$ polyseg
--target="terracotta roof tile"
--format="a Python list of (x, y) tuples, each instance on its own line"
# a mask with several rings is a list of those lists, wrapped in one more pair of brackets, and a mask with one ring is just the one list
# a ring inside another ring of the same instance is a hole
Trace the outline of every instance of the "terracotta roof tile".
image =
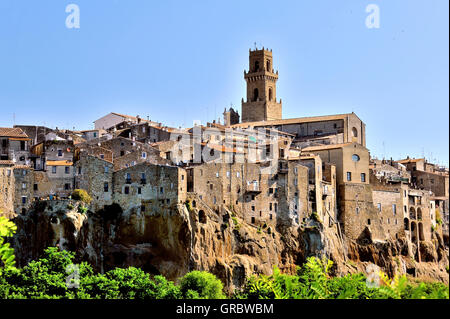
[(7, 137), (26, 138), (28, 138), (28, 136), (22, 129), (18, 128), (6, 128), (0, 127), (0, 136)]

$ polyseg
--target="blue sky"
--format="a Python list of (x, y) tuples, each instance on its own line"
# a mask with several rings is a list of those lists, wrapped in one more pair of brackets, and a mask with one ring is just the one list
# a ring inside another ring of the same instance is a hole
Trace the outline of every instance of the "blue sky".
[[(248, 68), (248, 50), (255, 44), (273, 49), (274, 67), (279, 70), (277, 97), (283, 99), (283, 118), (354, 112), (367, 124), (367, 145), (373, 156), (384, 157), (426, 156), (448, 166), (449, 158), (449, 42), (448, 0), (365, 0), (225, 1), (74, 0), (70, 1), (54, 0), (0, 0), (0, 126), (12, 126), (15, 114), (15, 124), (33, 124), (64, 128), (90, 129), (94, 120), (112, 111), (145, 117), (173, 126), (190, 126), (194, 120), (213, 121), (232, 103), (240, 112), (240, 103), (246, 92), (243, 71)], [(367, 4), (376, 3), (380, 9), (380, 29), (368, 29), (365, 24)], [(66, 29), (66, 5), (76, 3), (80, 9), (80, 29)]]

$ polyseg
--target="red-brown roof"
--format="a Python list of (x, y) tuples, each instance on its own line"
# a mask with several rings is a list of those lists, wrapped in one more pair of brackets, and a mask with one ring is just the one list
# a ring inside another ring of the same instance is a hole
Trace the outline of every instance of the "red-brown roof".
[(28, 138), (28, 136), (22, 129), (18, 128), (6, 128), (0, 127), (0, 136), (5, 137), (25, 138)]

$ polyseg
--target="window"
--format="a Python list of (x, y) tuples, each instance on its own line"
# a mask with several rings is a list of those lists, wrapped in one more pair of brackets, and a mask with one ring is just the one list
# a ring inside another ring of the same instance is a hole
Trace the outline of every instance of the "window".
[(358, 215), (360, 211), (360, 208), (358, 207), (356, 207), (356, 214)]
[(78, 173), (80, 176), (82, 172), (82, 168), (80, 167), (78, 167)]
[(127, 194), (129, 194), (129, 188), (127, 185), (124, 189), (124, 193)]
[(259, 97), (259, 92), (257, 88), (255, 88), (253, 92), (253, 101), (257, 101)]
[(145, 158), (147, 157), (147, 153), (146, 152), (142, 152), (142, 158), (146, 159)]
[(366, 182), (366, 174), (365, 173), (361, 173), (361, 182)]
[(52, 173), (55, 174), (56, 174), (56, 169), (57, 167), (56, 166), (52, 166)]
[(38, 191), (38, 184), (34, 184), (33, 186), (33, 190), (36, 191)]
[(269, 210), (272, 211), (272, 203), (269, 203)]
[(230, 171), (227, 171), (226, 175), (228, 179), (229, 177), (230, 179)]
[(57, 152), (59, 157), (62, 157), (63, 155), (62, 150), (58, 150)]
[(382, 208), (381, 203), (378, 203), (377, 206), (379, 212), (381, 212)]
[(217, 172), (216, 175), (217, 179), (219, 176), (219, 172)]
[(271, 64), (270, 60), (267, 60), (266, 65), (266, 71), (271, 72)]
[(394, 217), (396, 214), (396, 204), (393, 204), (392, 207)]
[(371, 225), (371, 221), (372, 220), (368, 219), (367, 224), (370, 225)]
[(358, 137), (358, 131), (354, 126), (352, 129), (352, 136), (354, 137)]
[(110, 167), (106, 166), (104, 168), (104, 173), (108, 173), (109, 172), (109, 168)]
[(160, 187), (160, 194), (164, 194), (164, 187)]
[(347, 181), (351, 181), (352, 180), (351, 177), (351, 172), (347, 172)]
[(138, 187), (138, 194), (141, 194), (142, 192), (142, 191), (141, 187)]
[(124, 154), (124, 151), (120, 151), (120, 156), (124, 156), (125, 152)]
[(356, 162), (360, 161), (360, 159), (359, 155), (355, 154), (353, 154), (352, 157), (352, 161)]
[(106, 182), (104, 184), (104, 192), (109, 192), (109, 184), (110, 183)]
[(269, 88), (269, 101), (272, 101), (273, 97), (273, 89), (271, 88)]
[(278, 206), (276, 202), (274, 205), (275, 210), (274, 208), (275, 213), (276, 211), (277, 213), (277, 208)]
[(66, 165), (65, 170), (65, 174), (69, 174), (70, 172), (70, 167), (67, 167)]
[(97, 133), (95, 131), (93, 134), (94, 138), (96, 138), (97, 137)]
[(64, 189), (65, 187), (65, 190), (70, 190), (70, 184), (67, 184), (66, 182)]
[(145, 205), (141, 205), (141, 212), (145, 212)]
[(240, 176), (240, 172), (237, 172), (236, 175), (238, 179)]
[(104, 159), (104, 154), (100, 154), (100, 158), (103, 159)]
[(27, 197), (26, 196), (22, 196), (22, 204), (26, 204), (27, 202)]

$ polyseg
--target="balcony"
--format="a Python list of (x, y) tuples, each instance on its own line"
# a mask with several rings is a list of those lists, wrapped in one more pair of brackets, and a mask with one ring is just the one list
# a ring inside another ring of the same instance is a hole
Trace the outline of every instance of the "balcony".
[(248, 182), (245, 188), (245, 193), (261, 193), (260, 187), (258, 182), (252, 182), (254, 183)]

